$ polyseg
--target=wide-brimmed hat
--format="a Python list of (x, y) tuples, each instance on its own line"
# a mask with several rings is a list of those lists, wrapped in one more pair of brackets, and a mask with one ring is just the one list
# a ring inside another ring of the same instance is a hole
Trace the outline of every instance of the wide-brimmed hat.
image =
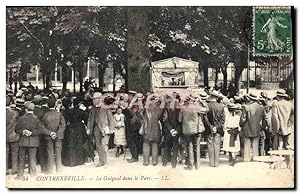
[(25, 101), (24, 99), (18, 98), (17, 97), (15, 104), (18, 105), (24, 105)]
[(257, 101), (258, 99), (257, 95), (253, 94), (254, 93), (249, 93), (247, 96), (249, 99)]
[(135, 97), (136, 96), (138, 98), (144, 98), (144, 95), (141, 93), (136, 93)]
[(205, 100), (209, 98), (209, 96), (205, 91), (201, 91), (199, 94), (200, 98), (203, 100)]
[(283, 89), (278, 89), (276, 93), (278, 97), (279, 96), (286, 97), (289, 95), (287, 95), (285, 90)]
[(131, 94), (137, 94), (137, 92), (132, 90), (129, 90), (128, 93)]
[(220, 96), (219, 92), (215, 90), (212, 90), (210, 94), (212, 97), (216, 97), (219, 98)]
[(13, 109), (16, 108), (16, 104), (11, 104), (10, 107), (11, 108)]
[(25, 87), (22, 87), (21, 90), (23, 91), (27, 91), (29, 90)]
[(225, 96), (222, 100), (222, 103), (225, 105), (227, 105), (231, 103), (230, 99), (229, 99), (226, 97)]
[(93, 99), (98, 99), (102, 97), (102, 93), (98, 92), (95, 92), (93, 96)]
[(34, 110), (34, 104), (31, 102), (28, 101), (24, 103), (24, 107), (29, 110)]
[(240, 100), (240, 97), (239, 96), (235, 96), (232, 98), (236, 101)]
[(40, 95), (35, 95), (33, 98), (32, 102), (35, 103), (40, 103), (42, 100), (42, 96)]
[(227, 103), (227, 107), (230, 109), (239, 109), (239, 105), (234, 103), (229, 103), (228, 105)]
[(22, 97), (23, 93), (23, 92), (24, 91), (20, 90), (16, 93), (16, 97)]
[(42, 103), (43, 104), (47, 104), (49, 99), (50, 98), (46, 96), (42, 96), (41, 104)]

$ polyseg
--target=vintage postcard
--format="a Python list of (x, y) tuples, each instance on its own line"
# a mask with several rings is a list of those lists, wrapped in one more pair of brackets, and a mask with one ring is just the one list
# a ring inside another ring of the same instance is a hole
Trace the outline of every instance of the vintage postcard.
[(295, 189), (294, 132), (295, 104), (294, 100), (295, 86), (294, 80), (295, 20), (295, 10), (293, 6), (264, 6), (153, 6), (149, 7), (97, 6), (6, 6), (6, 187), (10, 189), (34, 188), (39, 189), (47, 188), (146, 189), (235, 189), (280, 188)]

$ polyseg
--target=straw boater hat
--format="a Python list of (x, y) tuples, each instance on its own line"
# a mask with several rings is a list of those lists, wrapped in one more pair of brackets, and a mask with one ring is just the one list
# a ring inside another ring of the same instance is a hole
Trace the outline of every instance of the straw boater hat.
[(34, 110), (34, 104), (28, 101), (29, 102), (25, 102), (24, 107), (29, 110)]
[(21, 99), (22, 98), (17, 98), (16, 101), (16, 105), (24, 105), (25, 100)]
[(40, 103), (42, 100), (42, 96), (40, 95), (35, 95), (33, 98), (32, 102), (35, 103)]
[(201, 100), (205, 100), (209, 98), (208, 94), (204, 91), (201, 91), (199, 94), (199, 95), (201, 99)]
[(231, 103), (230, 101), (231, 100), (226, 97), (225, 96), (222, 100), (222, 103), (225, 105), (227, 105)]
[(220, 96), (220, 95), (216, 90), (213, 90), (213, 92), (212, 90), (210, 94), (212, 98), (213, 97), (219, 98)]
[(285, 93), (287, 92), (283, 89), (278, 89), (276, 93), (277, 95), (278, 96), (285, 97), (289, 96)]
[(137, 94), (137, 92), (132, 90), (129, 90), (128, 93), (131, 94)]
[(25, 87), (21, 88), (22, 91), (25, 92), (23, 91), (27, 91), (29, 90)]
[(253, 94), (254, 93), (249, 93), (247, 96), (248, 98), (252, 100), (257, 101), (258, 99), (257, 95)]
[(227, 107), (230, 109), (239, 109), (239, 105), (234, 103), (229, 103), (228, 105), (227, 103)]
[(102, 93), (98, 92), (95, 92), (93, 96), (93, 99), (98, 99), (102, 97)]
[(144, 95), (141, 93), (137, 93), (136, 96), (138, 98), (144, 98)]

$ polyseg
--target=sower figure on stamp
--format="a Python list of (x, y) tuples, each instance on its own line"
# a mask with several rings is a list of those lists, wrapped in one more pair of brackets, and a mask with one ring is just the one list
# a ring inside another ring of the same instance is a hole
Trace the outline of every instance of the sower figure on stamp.
[(107, 163), (107, 155), (110, 131), (113, 124), (113, 117), (110, 109), (105, 109), (101, 107), (101, 100), (102, 94), (99, 92), (95, 92), (93, 96), (93, 102), (94, 106), (91, 110), (89, 116), (87, 127), (87, 134), (91, 134), (94, 136), (96, 145), (96, 149), (98, 153), (99, 159), (99, 164), (95, 167), (100, 167), (106, 165)]
[(48, 173), (53, 173), (54, 167), (56, 163), (56, 172), (61, 172), (62, 168), (61, 154), (62, 150), (62, 140), (64, 137), (64, 131), (66, 127), (65, 120), (62, 114), (62, 113), (56, 111), (55, 108), (56, 99), (51, 97), (48, 101), (48, 107), (51, 109), (44, 115), (43, 120), (43, 122), (46, 128), (51, 131), (56, 133), (56, 138), (54, 139), (49, 138), (51, 137), (46, 136), (45, 138), (47, 142), (47, 146), (48, 166)]
[(24, 174), (25, 163), (26, 155), (26, 151), (28, 151), (29, 155), (29, 166), (30, 170), (29, 171), (31, 175), (35, 176), (36, 174), (36, 155), (37, 147), (38, 149), (40, 143), (39, 140), (39, 135), (45, 134), (46, 135), (50, 135), (52, 139), (56, 138), (56, 133), (46, 129), (45, 127), (39, 119), (33, 113), (34, 108), (34, 104), (30, 102), (26, 102), (25, 104), (25, 108), (26, 112), (18, 121), (16, 127), (16, 132), (21, 135), (19, 142), (20, 149), (19, 150), (19, 163), (18, 174), (16, 178), (17, 179), (22, 179)]
[[(263, 125), (266, 121), (267, 123), (267, 118), (265, 110), (263, 106), (258, 103), (258, 97), (254, 94), (251, 93), (247, 95), (247, 97), (249, 102), (250, 103), (243, 106), (243, 110), (242, 115), (240, 119), (241, 132), (244, 139), (244, 161), (247, 161), (245, 162), (251, 161), (254, 157), (259, 155), (259, 144), (260, 132), (262, 128), (261, 122)], [(252, 156), (251, 158), (251, 154), (252, 152)]]
[(218, 98), (219, 98), (219, 94), (217, 91), (213, 90), (211, 93), (210, 100), (208, 104), (209, 110), (205, 121), (206, 125), (207, 142), (209, 158), (209, 165), (212, 167), (216, 167), (220, 164), (219, 163), (220, 145), (221, 135), (223, 135), (223, 128), (225, 120), (225, 116), (224, 107), (221, 103), (217, 102)]
[(15, 128), (18, 118), (18, 112), (10, 108), (11, 99), (7, 96), (6, 97), (6, 171), (8, 172), (6, 172), (8, 175), (9, 161), (9, 152), (11, 152), (11, 157), (12, 175), (17, 174), (18, 168), (18, 159), (19, 147), (19, 143), (20, 135), (15, 132)]

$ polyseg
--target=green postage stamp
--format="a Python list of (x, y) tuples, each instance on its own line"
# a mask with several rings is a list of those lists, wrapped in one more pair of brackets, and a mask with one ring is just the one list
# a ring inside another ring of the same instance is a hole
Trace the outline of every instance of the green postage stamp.
[(267, 56), (274, 55), (272, 56), (287, 55), (292, 55), (292, 28), (291, 7), (254, 7), (253, 10), (253, 55), (263, 55)]

